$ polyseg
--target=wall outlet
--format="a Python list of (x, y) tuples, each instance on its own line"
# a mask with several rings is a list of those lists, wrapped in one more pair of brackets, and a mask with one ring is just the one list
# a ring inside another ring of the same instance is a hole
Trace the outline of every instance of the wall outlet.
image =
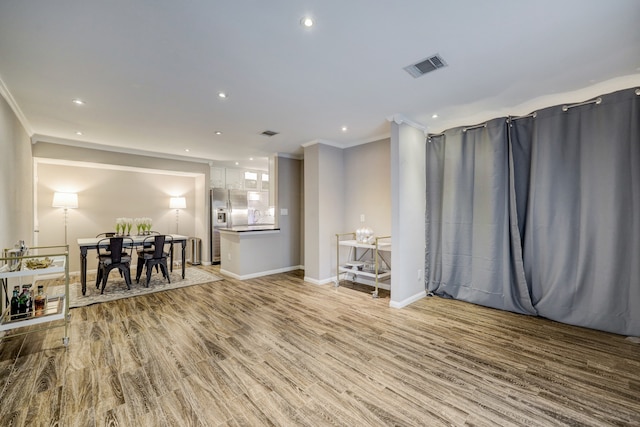
[(422, 278), (422, 270), (420, 269), (418, 269), (417, 274), (417, 278), (419, 282)]

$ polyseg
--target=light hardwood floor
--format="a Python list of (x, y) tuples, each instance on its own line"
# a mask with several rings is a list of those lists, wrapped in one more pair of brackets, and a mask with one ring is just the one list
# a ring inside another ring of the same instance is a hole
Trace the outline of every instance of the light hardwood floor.
[(640, 345), (619, 336), (439, 298), (426, 298), (400, 310), (388, 308), (388, 297), (374, 300), (366, 293), (343, 287), (317, 286), (303, 282), (300, 271), (241, 282), (227, 280), (72, 310), (69, 348), (62, 346), (60, 328), (0, 341), (0, 425), (121, 426), (377, 426), (388, 425), (411, 426), (522, 426), (575, 426), (640, 425)]

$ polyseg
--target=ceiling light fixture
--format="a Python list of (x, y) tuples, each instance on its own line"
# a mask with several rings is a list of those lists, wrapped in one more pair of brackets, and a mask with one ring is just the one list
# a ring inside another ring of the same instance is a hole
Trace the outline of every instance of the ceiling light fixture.
[(220, 131), (215, 131), (215, 135), (220, 135), (223, 133)]
[(80, 131), (76, 131), (76, 135), (81, 136), (84, 134)]
[(80, 99), (73, 99), (72, 102), (77, 105), (83, 105), (86, 103)]
[(349, 129), (348, 128), (347, 126), (342, 126), (341, 130), (343, 131), (341, 132), (345, 132)]
[(239, 164), (239, 162), (235, 162), (235, 165), (238, 166)]
[(301, 19), (300, 23), (303, 27), (307, 28), (311, 28), (314, 24), (314, 22), (313, 18), (306, 16)]
[(219, 98), (223, 99), (227, 98), (227, 94), (224, 92), (219, 92), (218, 95)]
[(249, 160), (252, 161), (255, 159), (252, 157), (250, 157)]
[(434, 119), (438, 118), (438, 114), (433, 114), (432, 117)]
[(188, 152), (191, 150), (188, 148), (187, 148), (183, 151)]

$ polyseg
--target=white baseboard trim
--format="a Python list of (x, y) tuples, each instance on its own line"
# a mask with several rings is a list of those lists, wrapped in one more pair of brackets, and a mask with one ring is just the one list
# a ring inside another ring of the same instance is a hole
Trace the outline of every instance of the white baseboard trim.
[(402, 308), (407, 306), (414, 302), (426, 297), (427, 295), (426, 290), (424, 290), (406, 299), (405, 300), (396, 302), (397, 301), (390, 301), (389, 306), (392, 308)]
[[(370, 286), (375, 287), (375, 280), (368, 279), (359, 277), (356, 277), (355, 280), (349, 280), (349, 281)], [(379, 282), (378, 284), (378, 288), (381, 289), (390, 290), (390, 284), (386, 282)], [(335, 283), (336, 282), (336, 278), (334, 275), (330, 280), (330, 281)]]
[(220, 273), (231, 277), (238, 280), (246, 280), (260, 277), (275, 274), (283, 273), (291, 271), (299, 270), (301, 269), (299, 265), (295, 266), (291, 266), (267, 271), (253, 273), (245, 275), (240, 275), (231, 272), (222, 268), (220, 269)]
[(314, 279), (307, 276), (305, 276), (303, 280), (314, 285), (318, 285), (319, 286), (335, 282), (335, 278), (321, 279), (323, 280)]

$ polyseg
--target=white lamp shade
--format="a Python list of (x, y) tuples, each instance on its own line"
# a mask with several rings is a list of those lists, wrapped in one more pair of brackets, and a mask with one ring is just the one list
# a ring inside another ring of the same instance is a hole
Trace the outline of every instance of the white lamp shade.
[(78, 197), (77, 193), (55, 192), (53, 199), (52, 207), (65, 208), (65, 209), (74, 208), (78, 208)]
[(183, 197), (172, 197), (170, 200), (170, 209), (185, 209), (186, 207), (186, 199)]

